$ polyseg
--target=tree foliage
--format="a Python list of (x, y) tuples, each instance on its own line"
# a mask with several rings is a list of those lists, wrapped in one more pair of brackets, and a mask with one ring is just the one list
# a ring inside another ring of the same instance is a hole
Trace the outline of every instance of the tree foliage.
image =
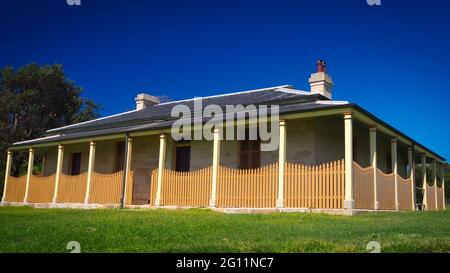
[[(0, 70), (0, 178), (2, 184), (3, 182), (6, 154), (7, 149), (15, 142), (41, 137), (45, 135), (46, 130), (92, 119), (99, 116), (99, 107), (94, 101), (81, 97), (82, 89), (66, 77), (62, 65), (57, 64), (40, 66), (33, 63), (15, 70), (11, 65)], [(13, 172), (18, 172), (27, 157), (19, 154), (14, 156)]]

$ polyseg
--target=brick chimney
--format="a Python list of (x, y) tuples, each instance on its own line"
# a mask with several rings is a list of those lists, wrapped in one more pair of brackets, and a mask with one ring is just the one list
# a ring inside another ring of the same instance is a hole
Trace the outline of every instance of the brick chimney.
[(157, 97), (153, 96), (143, 93), (140, 94), (139, 93), (135, 99), (136, 103), (136, 110), (141, 110), (148, 107), (155, 105), (160, 103), (160, 101)]
[(333, 82), (330, 76), (327, 74), (326, 70), (326, 62), (322, 60), (318, 60), (317, 63), (317, 72), (313, 74), (310, 76), (309, 81), (311, 89), (311, 93), (315, 93), (320, 94), (327, 98), (331, 100), (332, 98), (332, 92)]

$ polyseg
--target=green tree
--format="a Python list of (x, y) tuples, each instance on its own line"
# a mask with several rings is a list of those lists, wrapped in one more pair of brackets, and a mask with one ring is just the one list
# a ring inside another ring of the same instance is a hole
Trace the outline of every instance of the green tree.
[[(10, 66), (0, 69), (0, 179), (1, 193), (3, 189), (3, 182), (6, 160), (6, 151), (13, 143), (40, 137), (45, 135), (46, 130), (53, 128), (89, 120), (99, 116), (99, 107), (94, 101), (81, 97), (82, 89), (64, 75), (63, 66), (58, 64), (41, 66), (32, 63), (16, 70)], [(17, 174), (23, 170), (26, 163), (27, 154), (19, 153), (14, 156), (13, 173)]]

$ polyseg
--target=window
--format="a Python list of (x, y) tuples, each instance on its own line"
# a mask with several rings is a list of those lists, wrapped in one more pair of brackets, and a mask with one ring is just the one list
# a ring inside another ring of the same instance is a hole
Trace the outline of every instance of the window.
[(81, 153), (72, 153), (71, 161), (71, 165), (70, 174), (73, 176), (79, 175), (81, 170)]
[(116, 153), (115, 158), (114, 171), (117, 172), (123, 170), (124, 166), (124, 158), (125, 146), (125, 142), (123, 141), (116, 143)]
[(175, 158), (176, 156), (175, 166), (175, 170), (178, 171), (182, 172), (186, 172), (190, 170), (190, 157), (191, 147), (189, 146), (179, 146), (181, 147), (176, 147), (176, 153)]
[(239, 157), (238, 168), (241, 169), (250, 169), (259, 168), (261, 163), (260, 162), (261, 155), (260, 150), (260, 140), (241, 140), (243, 141), (239, 141)]

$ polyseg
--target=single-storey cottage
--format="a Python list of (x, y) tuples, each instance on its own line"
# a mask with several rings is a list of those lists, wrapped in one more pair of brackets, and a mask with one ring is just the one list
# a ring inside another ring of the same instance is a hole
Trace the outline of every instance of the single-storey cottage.
[[(350, 213), (366, 210), (436, 210), (445, 208), (444, 185), (444, 158), (354, 103), (332, 100), (333, 82), (327, 72), (325, 62), (319, 60), (316, 72), (310, 76), (310, 91), (301, 91), (290, 85), (278, 86), (227, 94), (161, 103), (158, 98), (147, 94), (138, 94), (135, 110), (50, 130), (45, 137), (16, 143), (8, 150), (3, 204), (28, 204), (36, 206), (65, 207), (97, 207), (110, 206), (133, 207), (208, 207), (225, 211), (304, 211), (313, 210)], [(195, 110), (196, 103), (201, 100), (203, 110), (213, 105), (223, 112), (210, 114), (209, 118), (242, 113), (243, 119), (232, 117), (208, 127), (212, 137), (190, 137), (199, 132), (204, 132), (206, 124), (210, 123), (204, 112)], [(27, 175), (18, 178), (10, 175), (13, 153), (26, 149), (29, 154)], [(179, 113), (174, 115), (175, 107), (193, 110), (184, 121), (185, 134), (180, 138), (174, 136), (174, 128), (180, 121)], [(43, 172), (39, 174), (33, 173), (34, 158), (37, 153), (42, 155)], [(252, 128), (271, 127), (272, 139), (265, 139), (260, 130), (250, 138)], [(264, 120), (261, 112), (251, 114), (248, 105), (260, 110), (262, 106), (274, 106)], [(261, 148), (273, 139), (276, 144), (272, 150)], [(245, 130), (242, 138), (236, 137), (239, 126)]]

